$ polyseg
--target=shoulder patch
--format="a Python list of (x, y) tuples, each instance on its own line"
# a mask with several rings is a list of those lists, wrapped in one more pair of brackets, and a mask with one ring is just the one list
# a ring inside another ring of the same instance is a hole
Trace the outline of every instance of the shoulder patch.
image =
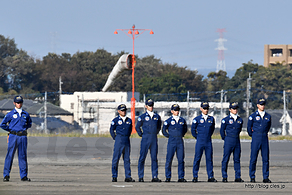
[(111, 125), (114, 125), (116, 123), (113, 121), (112, 120)]
[(222, 121), (223, 125), (225, 122), (224, 118)]
[(197, 123), (196, 118), (195, 120), (194, 118), (193, 123)]
[(138, 117), (138, 121), (141, 121), (141, 119), (142, 118)]
[(164, 124), (165, 125), (169, 124), (165, 121)]
[(249, 119), (250, 120), (254, 119), (250, 116)]

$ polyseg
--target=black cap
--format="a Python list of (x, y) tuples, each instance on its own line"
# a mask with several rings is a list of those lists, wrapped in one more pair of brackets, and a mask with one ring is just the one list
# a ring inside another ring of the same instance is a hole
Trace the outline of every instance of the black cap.
[(14, 102), (17, 103), (23, 103), (23, 99), (22, 96), (15, 96), (14, 98)]
[(204, 108), (209, 108), (209, 103), (207, 102), (203, 102), (202, 101), (201, 106), (204, 110)]
[(236, 102), (231, 102), (229, 106), (230, 109), (238, 109), (239, 107), (238, 103)]
[(149, 106), (153, 106), (154, 105), (154, 101), (152, 99), (148, 99), (147, 101), (146, 99), (145, 105)]
[(257, 104), (264, 105), (266, 104), (266, 100), (264, 98), (260, 98), (260, 100), (259, 98)]
[(180, 108), (178, 104), (174, 104), (171, 106), (171, 110), (178, 111), (180, 111)]
[(126, 111), (127, 109), (125, 104), (121, 104), (118, 106), (118, 110), (122, 111)]

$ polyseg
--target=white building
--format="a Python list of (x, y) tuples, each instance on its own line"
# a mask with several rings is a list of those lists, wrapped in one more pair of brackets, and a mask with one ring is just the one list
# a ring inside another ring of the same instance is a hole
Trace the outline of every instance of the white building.
[[(61, 95), (60, 99), (61, 101), (60, 107), (74, 114), (74, 120), (82, 126), (84, 130), (84, 133), (108, 133), (110, 125), (112, 119), (117, 116), (117, 106), (122, 103), (126, 105), (128, 109), (127, 116), (131, 118), (131, 103), (130, 101), (132, 96), (132, 92), (76, 92), (71, 95)], [(200, 106), (201, 102), (155, 102), (155, 106), (154, 111), (158, 113), (161, 117), (163, 121), (171, 116), (170, 108), (172, 104), (178, 103), (181, 108), (181, 116), (185, 118), (190, 125), (193, 118), (200, 114)], [(225, 110), (229, 108), (229, 103), (225, 102), (222, 103), (218, 102), (209, 102), (210, 106), (210, 115), (214, 115), (216, 123), (216, 127), (219, 128), (220, 126), (221, 119), (226, 116)], [(136, 118), (144, 112), (145, 112), (145, 102), (135, 102), (135, 112)], [(135, 94), (135, 99), (138, 100), (140, 99), (138, 91)]]

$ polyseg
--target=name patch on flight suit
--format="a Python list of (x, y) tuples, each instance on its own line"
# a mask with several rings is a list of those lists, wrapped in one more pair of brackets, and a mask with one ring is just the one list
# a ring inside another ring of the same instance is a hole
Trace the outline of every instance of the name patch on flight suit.
[(185, 123), (181, 122), (179, 124), (183, 125)]
[(154, 120), (158, 120), (158, 118), (154, 118)]
[(130, 122), (126, 122), (126, 124), (130, 124)]
[(241, 124), (241, 121), (237, 121), (237, 123)]

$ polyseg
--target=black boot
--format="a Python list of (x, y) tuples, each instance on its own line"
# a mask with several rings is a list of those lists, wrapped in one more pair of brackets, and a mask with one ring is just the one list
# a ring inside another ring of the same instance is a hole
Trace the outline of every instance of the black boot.
[(22, 178), (21, 181), (26, 181), (30, 182), (31, 181), (29, 177), (28, 179), (26, 176)]
[(9, 176), (6, 176), (3, 178), (3, 182), (8, 182), (10, 178)]

